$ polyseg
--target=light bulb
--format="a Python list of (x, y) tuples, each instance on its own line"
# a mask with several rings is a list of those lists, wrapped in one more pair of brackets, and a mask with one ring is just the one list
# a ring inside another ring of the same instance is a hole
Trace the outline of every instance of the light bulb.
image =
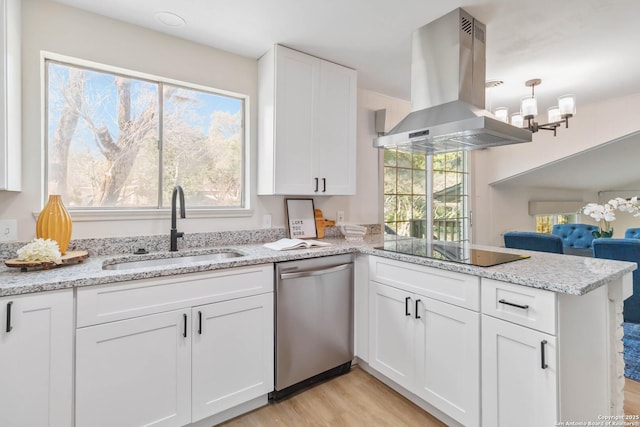
[(522, 115), (518, 112), (519, 113), (513, 113), (511, 117), (511, 123), (512, 125), (517, 127), (522, 128), (524, 123)]
[(505, 123), (509, 123), (508, 107), (500, 107), (495, 109), (495, 114), (496, 118), (501, 121)]
[(536, 97), (532, 95), (522, 98), (521, 103), (521, 111), (523, 118), (527, 119), (534, 118), (537, 114), (537, 102)]
[(572, 117), (576, 112), (576, 106), (575, 99), (574, 95), (564, 95), (559, 97), (558, 98), (558, 102), (559, 112), (563, 118), (568, 117)]
[(550, 123), (557, 122), (561, 121), (561, 117), (560, 110), (558, 106), (548, 107), (548, 122)]

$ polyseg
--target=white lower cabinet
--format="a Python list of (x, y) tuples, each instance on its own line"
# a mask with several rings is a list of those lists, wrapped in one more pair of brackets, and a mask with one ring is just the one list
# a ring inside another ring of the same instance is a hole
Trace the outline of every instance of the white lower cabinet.
[(0, 411), (0, 426), (23, 427), (41, 426), (58, 427), (67, 427), (72, 425), (73, 389), (73, 289), (12, 296), (0, 298)]
[[(263, 396), (273, 391), (273, 265), (232, 269), (211, 273), (197, 273), (158, 279), (145, 279), (124, 284), (90, 287), (78, 291), (78, 326), (76, 337), (76, 426), (185, 426)], [(133, 313), (149, 312), (150, 307), (159, 312), (131, 317)], [(176, 304), (184, 307), (162, 312), (162, 307), (175, 308)]]
[[(390, 282), (400, 287), (392, 286), (373, 280), (369, 281), (369, 366), (461, 424), (468, 426), (480, 426), (480, 314), (475, 311), (438, 300), (427, 295), (446, 282), (457, 283), (450, 290), (472, 288), (468, 293), (455, 291), (457, 295), (477, 294), (478, 279), (446, 272), (434, 272), (430, 280), (422, 276), (432, 273), (431, 269), (412, 265), (403, 271), (404, 263), (372, 257), (370, 278)], [(464, 303), (474, 306), (480, 303), (472, 298)], [(451, 299), (444, 291), (442, 299)], [(422, 287), (424, 291), (417, 292)]]
[(427, 401), (461, 423), (470, 426), (479, 425), (480, 401), (479, 397), (480, 383), (480, 347), (480, 317), (479, 313), (427, 298), (418, 296), (416, 302), (419, 316), (416, 333), (416, 375), (415, 394)]
[(552, 426), (556, 424), (558, 413), (556, 338), (551, 335), (488, 316), (482, 315), (482, 367), (483, 425), (499, 427), (519, 426), (526, 427)]
[(415, 320), (410, 313), (405, 312), (405, 304), (409, 304), (412, 295), (402, 290), (374, 282), (370, 282), (371, 297), (370, 302), (370, 337), (369, 362), (370, 366), (405, 388), (412, 388), (414, 376), (415, 344)]
[(191, 365), (191, 335), (184, 336), (185, 326), (190, 330), (190, 310), (177, 310), (168, 312), (145, 316), (78, 329), (76, 335), (76, 426), (181, 426), (190, 423)]
[(199, 420), (273, 391), (273, 295), (270, 293), (192, 308), (193, 330), (192, 370), (194, 374), (192, 380), (192, 415), (193, 421)]

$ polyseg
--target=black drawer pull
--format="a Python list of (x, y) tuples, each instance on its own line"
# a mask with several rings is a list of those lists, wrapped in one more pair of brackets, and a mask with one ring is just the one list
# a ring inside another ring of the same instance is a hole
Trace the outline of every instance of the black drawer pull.
[(314, 192), (318, 192), (319, 188), (319, 178), (315, 177), (317, 178), (314, 178), (315, 182), (315, 188)]
[(13, 328), (11, 324), (11, 311), (13, 303), (12, 301), (11, 301), (7, 303), (6, 314), (6, 332), (9, 333)]
[(200, 311), (198, 311), (198, 334), (202, 334), (202, 312)]
[(323, 184), (323, 188), (322, 192), (326, 192), (326, 178), (322, 178)]
[(514, 303), (509, 302), (503, 299), (502, 299), (498, 301), (499, 303), (515, 307), (526, 310), (529, 308), (529, 305), (522, 305)]
[(548, 366), (546, 362), (545, 355), (545, 349), (547, 342), (546, 340), (542, 340), (541, 343), (541, 367), (542, 369), (546, 369)]
[(187, 338), (187, 314), (183, 314), (184, 326), (183, 333), (183, 337)]
[(415, 319), (420, 319), (421, 317), (418, 313), (419, 307), (419, 303), (422, 301), (419, 299), (417, 299), (415, 303)]
[(405, 314), (406, 316), (410, 316), (411, 315), (409, 311), (409, 302), (411, 299), (410, 297), (406, 297), (405, 300)]

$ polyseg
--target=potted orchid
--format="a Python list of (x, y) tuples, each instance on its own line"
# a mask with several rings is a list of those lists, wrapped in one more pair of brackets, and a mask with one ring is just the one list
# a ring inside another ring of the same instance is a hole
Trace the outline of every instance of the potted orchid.
[(631, 213), (635, 216), (640, 216), (640, 206), (638, 203), (637, 197), (626, 199), (618, 197), (602, 205), (594, 203), (589, 203), (581, 209), (581, 212), (588, 215), (599, 222), (599, 231), (593, 231), (592, 233), (594, 238), (599, 238), (612, 237), (614, 231), (610, 224), (610, 223), (616, 219), (615, 211), (627, 212)]

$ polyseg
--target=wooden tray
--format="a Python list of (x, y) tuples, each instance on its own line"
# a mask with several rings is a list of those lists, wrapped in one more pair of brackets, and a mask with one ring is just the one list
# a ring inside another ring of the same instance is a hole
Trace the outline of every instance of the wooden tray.
[(88, 251), (69, 251), (61, 257), (61, 262), (57, 263), (50, 261), (25, 261), (17, 259), (10, 259), (5, 261), (6, 267), (21, 268), (21, 271), (28, 271), (29, 268), (37, 269), (38, 268), (45, 270), (73, 264), (82, 263), (88, 256)]

